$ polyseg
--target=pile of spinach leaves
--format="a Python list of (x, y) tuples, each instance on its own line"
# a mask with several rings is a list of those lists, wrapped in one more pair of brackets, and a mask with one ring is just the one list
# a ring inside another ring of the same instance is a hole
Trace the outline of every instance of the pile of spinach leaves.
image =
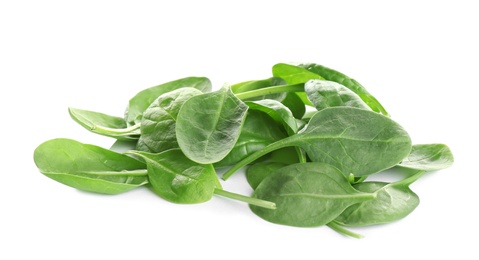
[[(189, 77), (169, 82), (143, 90), (129, 100), (124, 117), (119, 117), (82, 109), (68, 108), (72, 119), (91, 132), (114, 138), (129, 145), (132, 149), (123, 153), (108, 149), (63, 138), (53, 139), (40, 144), (34, 152), (34, 160), (41, 173), (54, 180), (77, 189), (104, 194), (119, 194), (147, 184), (159, 196), (168, 201), (186, 204), (206, 202), (217, 195), (248, 203), (255, 214), (268, 221), (279, 224), (302, 227), (328, 226), (342, 234), (353, 237), (361, 236), (348, 230), (347, 226), (363, 226), (387, 223), (403, 218), (413, 211), (419, 203), (419, 198), (410, 188), (411, 184), (427, 172), (440, 170), (453, 165), (453, 155), (445, 144), (427, 144), (413, 145), (410, 136), (399, 124), (392, 120), (382, 104), (357, 81), (335, 70), (316, 64), (301, 64), (297, 65), (280, 63), (273, 66), (271, 77), (227, 85), (213, 92), (210, 80), (204, 77)], [(254, 192), (249, 196), (233, 193), (223, 189), (216, 171), (225, 169), (222, 179), (226, 181), (229, 176), (246, 166), (246, 177)], [(399, 170), (391, 171), (391, 168), (404, 170), (406, 178), (393, 182), (368, 181), (369, 176), (386, 170), (390, 174), (398, 174)]]

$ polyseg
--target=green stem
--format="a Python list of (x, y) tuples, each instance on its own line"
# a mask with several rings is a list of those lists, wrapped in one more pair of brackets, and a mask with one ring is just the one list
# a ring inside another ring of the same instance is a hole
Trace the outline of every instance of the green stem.
[(341, 234), (355, 238), (359, 239), (364, 237), (362, 235), (351, 231), (343, 227), (336, 222), (334, 221), (331, 222), (326, 225), (335, 231)]
[(395, 182), (394, 182), (389, 185), (400, 186), (408, 186), (410, 185), (418, 179), (423, 175), (427, 172), (426, 171), (420, 170), (411, 176), (405, 179)]
[(224, 173), (222, 177), (223, 180), (226, 180), (231, 176), (238, 170), (247, 165), (251, 163), (257, 159), (273, 151), (286, 147), (291, 146), (289, 141), (295, 136), (291, 136), (281, 140), (277, 141), (250, 155), (245, 158), (233, 166)]
[(240, 100), (245, 100), (256, 97), (261, 96), (272, 94), (282, 93), (289, 92), (304, 92), (304, 83), (299, 83), (301, 84), (284, 85), (268, 87), (240, 93), (235, 94), (237, 98), (242, 99)]
[(297, 153), (299, 161), (299, 163), (306, 163), (307, 161), (305, 152), (299, 147), (295, 147), (295, 149)]
[(273, 210), (276, 209), (276, 204), (272, 202), (267, 201), (251, 197), (246, 196), (239, 194), (226, 191), (225, 190), (216, 188), (214, 191), (214, 193), (220, 196), (226, 197), (231, 199), (240, 201), (248, 203), (248, 204), (257, 206)]
[(133, 132), (140, 128), (141, 124), (136, 124), (132, 126), (126, 128), (120, 129), (105, 127), (97, 125), (93, 125), (91, 128), (92, 131), (102, 134), (139, 134), (139, 132)]

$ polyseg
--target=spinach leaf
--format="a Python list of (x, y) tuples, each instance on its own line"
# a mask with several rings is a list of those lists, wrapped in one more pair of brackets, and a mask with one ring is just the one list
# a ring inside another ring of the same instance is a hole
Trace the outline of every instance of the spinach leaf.
[(264, 112), (252, 110), (249, 110), (246, 117), (239, 137), (232, 150), (228, 154), (227, 156), (220, 161), (214, 164), (215, 168), (230, 166), (237, 163), (249, 155), (257, 151), (262, 149), (268, 145), (286, 137), (282, 130), (274, 120)]
[(195, 88), (203, 92), (207, 92), (211, 91), (211, 83), (209, 79), (204, 77), (188, 77), (172, 81), (143, 90), (138, 93), (130, 100), (126, 111), (125, 112), (125, 120), (130, 127), (139, 123), (140, 123), (143, 112), (148, 108), (153, 101), (157, 99), (160, 95), (171, 91), (177, 89), (186, 87), (190, 87)]
[(352, 186), (359, 191), (377, 194), (376, 198), (372, 200), (356, 204), (348, 208), (334, 220), (339, 224), (349, 226), (363, 226), (388, 223), (404, 218), (414, 210), (419, 204), (419, 198), (408, 186), (423, 175), (425, 171), (421, 171), (406, 179), (394, 183), (374, 182), (361, 182)]
[(403, 168), (413, 169), (418, 170), (431, 171), (444, 169), (449, 167), (454, 163), (454, 158), (452, 153), (448, 146), (441, 144), (421, 144), (419, 145), (413, 145), (412, 148), (411, 153), (405, 158), (396, 166)]
[(285, 80), (289, 84), (293, 84), (304, 83), (312, 79), (317, 79), (324, 80), (324, 78), (318, 74), (310, 71), (302, 67), (297, 66), (283, 63), (278, 63), (273, 66), (272, 69), (273, 76), (281, 78)]
[(112, 116), (97, 112), (86, 110), (74, 108), (69, 108), (68, 110), (70, 115), (72, 119), (78, 123), (86, 129), (94, 133), (115, 138), (119, 140), (135, 140), (139, 138), (140, 133), (139, 126), (128, 127), (124, 119), (119, 117)]
[(346, 177), (337, 169), (327, 164), (319, 163), (300, 163), (287, 166), (279, 169), (273, 172), (260, 183), (254, 192), (253, 197), (269, 201), (276, 203), (277, 210), (270, 210), (253, 206), (249, 206), (255, 214), (268, 221), (279, 224), (302, 227), (311, 227), (324, 225), (332, 221), (343, 211), (350, 206), (357, 203), (373, 199), (376, 195), (373, 193), (363, 193), (356, 190), (350, 185)]
[(303, 117), (306, 112), (306, 108), (304, 103), (300, 97), (299, 98), (300, 93), (290, 92), (288, 92), (283, 100), (281, 100), (281, 103), (285, 105), (285, 106), (289, 108), (295, 118), (300, 119)]
[(328, 107), (343, 106), (354, 107), (363, 109), (370, 110), (367, 104), (355, 93), (341, 84), (332, 81), (320, 80), (311, 80), (305, 83), (305, 91), (309, 99), (318, 111), (324, 109)]
[(295, 119), (292, 113), (286, 106), (279, 102), (275, 100), (267, 99), (256, 101), (246, 101), (245, 103), (249, 108), (250, 110), (254, 110), (261, 111), (267, 114), (279, 124), (283, 126), (287, 134), (290, 135), (297, 133), (298, 127)]
[(138, 155), (146, 160), (148, 172), (148, 177), (152, 185), (155, 192), (161, 197), (173, 203), (188, 204), (202, 203), (210, 200), (213, 194), (248, 203), (260, 207), (266, 208), (270, 210), (275, 209), (275, 204), (271, 202), (238, 194), (223, 190), (216, 175), (216, 172), (211, 164), (199, 164), (187, 158), (180, 149), (172, 149), (164, 152), (155, 154), (138, 151), (131, 151), (127, 153)]
[(345, 86), (357, 94), (372, 110), (383, 114), (387, 116), (389, 115), (379, 101), (372, 95), (358, 82), (342, 73), (324, 66), (318, 64), (310, 63), (306, 63), (298, 65), (299, 67), (304, 68), (311, 72), (319, 75), (326, 80), (332, 81), (336, 82)]
[(214, 190), (217, 185), (217, 178), (215, 170), (211, 164), (199, 164), (190, 160), (182, 153), (180, 149), (173, 149), (156, 154), (138, 151), (132, 151), (128, 153), (137, 155), (145, 159), (147, 166), (149, 180), (155, 192), (161, 197), (171, 202), (184, 204), (199, 203), (210, 200), (214, 193)]
[(204, 164), (214, 163), (223, 159), (233, 148), (240, 134), (241, 130), (248, 108), (245, 104), (234, 95), (229, 88), (225, 87), (217, 91), (195, 96), (185, 102), (178, 113), (176, 129), (176, 133), (178, 144), (187, 157), (196, 162)]
[(249, 184), (253, 189), (253, 190), (256, 189), (263, 179), (270, 175), (273, 172), (283, 167), (287, 166), (287, 164), (278, 162), (267, 161), (265, 162), (260, 162), (252, 165), (246, 169), (246, 177)]
[(41, 173), (54, 180), (77, 189), (98, 193), (111, 194), (116, 194), (125, 192), (148, 183), (145, 164), (137, 160), (126, 155), (121, 154), (96, 146), (82, 143), (69, 139), (59, 138), (47, 141), (38, 146), (34, 152), (34, 161)]
[(389, 118), (371, 111), (349, 107), (330, 107), (317, 112), (311, 118), (307, 127), (297, 134), (286, 138), (274, 143), (244, 159), (224, 173), (223, 179), (226, 179), (236, 171), (260, 157), (278, 149), (291, 146), (298, 146), (302, 148), (313, 162), (324, 162), (334, 166), (347, 175), (351, 173), (359, 177), (369, 175), (394, 166), (409, 154), (411, 147), (411, 140), (406, 131), (398, 124)]
[(143, 114), (141, 121), (141, 135), (138, 141), (137, 150), (156, 153), (179, 147), (177, 142), (176, 133), (176, 122), (178, 113), (182, 105), (191, 97), (202, 94), (202, 92), (194, 88), (186, 87), (162, 94), (148, 107)]

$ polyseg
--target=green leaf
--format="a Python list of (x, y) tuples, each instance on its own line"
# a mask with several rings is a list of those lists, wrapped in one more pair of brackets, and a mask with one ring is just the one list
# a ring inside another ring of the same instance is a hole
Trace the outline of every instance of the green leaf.
[(273, 76), (281, 78), (285, 80), (289, 84), (293, 84), (304, 83), (312, 79), (324, 79), (319, 75), (315, 73), (311, 72), (304, 68), (293, 65), (282, 63), (278, 63), (272, 67)]
[(260, 111), (249, 110), (246, 117), (239, 137), (232, 150), (228, 154), (227, 156), (220, 161), (214, 164), (215, 168), (230, 166), (235, 164), (254, 152), (262, 149), (268, 145), (286, 137), (286, 136), (276, 122), (269, 116), (265, 113)]
[(252, 165), (246, 169), (246, 177), (249, 184), (253, 189), (253, 190), (257, 188), (257, 187), (261, 182), (262, 181), (273, 172), (283, 167), (287, 166), (288, 165), (284, 163), (267, 161), (268, 162), (260, 162)]
[(264, 112), (279, 124), (283, 126), (285, 130), (288, 135), (292, 135), (298, 132), (298, 127), (295, 119), (292, 113), (286, 106), (279, 102), (275, 100), (267, 99), (262, 100), (254, 101), (246, 101), (245, 103), (251, 110), (255, 110)]
[(358, 177), (365, 176), (393, 167), (409, 154), (411, 147), (411, 140), (406, 131), (398, 124), (389, 118), (371, 111), (349, 107), (332, 107), (316, 112), (310, 120), (308, 126), (296, 135), (281, 140), (270, 145), (246, 158), (231, 168), (222, 176), (225, 180), (236, 171), (260, 157), (278, 149), (291, 146), (298, 146), (302, 148), (313, 162), (321, 162), (330, 164), (336, 167), (347, 176), (351, 173)]
[(277, 210), (270, 210), (253, 206), (249, 206), (255, 214), (268, 221), (279, 224), (302, 227), (309, 227), (320, 226), (328, 223), (335, 219), (340, 213), (353, 204), (373, 199), (376, 194), (363, 193), (355, 190), (349, 183), (345, 176), (337, 169), (329, 165), (320, 163), (300, 163), (284, 167), (275, 171), (267, 177), (259, 184), (252, 197), (276, 203)]
[(137, 160), (126, 155), (120, 154), (97, 146), (81, 143), (73, 140), (60, 138), (47, 141), (38, 146), (34, 152), (34, 161), (41, 173), (54, 180), (77, 189), (93, 192), (109, 194), (115, 194), (125, 192), (148, 183), (145, 168), (145, 164)]
[(399, 167), (418, 170), (431, 171), (444, 169), (449, 167), (454, 163), (454, 158), (452, 153), (448, 146), (441, 144), (422, 144), (420, 145), (413, 145), (411, 152), (407, 157), (402, 160), (400, 164), (396, 165)]
[(298, 93), (291, 92), (287, 93), (285, 97), (281, 102), (283, 104), (290, 109), (290, 110), (295, 118), (300, 119), (303, 117), (306, 112), (306, 108), (304, 103), (300, 97), (299, 98), (299, 93)]
[(69, 108), (68, 110), (70, 115), (72, 119), (78, 123), (86, 129), (94, 133), (106, 136), (115, 138), (119, 140), (137, 140), (140, 134), (138, 127), (133, 127), (127, 128), (127, 124), (123, 118), (112, 116), (97, 112), (86, 110), (74, 108)]
[(299, 64), (298, 66), (318, 75), (320, 75), (323, 79), (336, 82), (343, 85), (351, 90), (359, 96), (373, 111), (381, 113), (386, 116), (390, 115), (387, 112), (377, 99), (372, 95), (358, 82), (342, 73), (324, 66), (318, 64), (310, 63), (303, 64)]
[(147, 166), (149, 180), (155, 192), (161, 197), (171, 202), (185, 204), (201, 203), (210, 200), (214, 193), (217, 182), (217, 177), (214, 169), (211, 164), (199, 164), (190, 160), (182, 153), (180, 149), (172, 149), (164, 152), (155, 154), (137, 151), (133, 151), (129, 152), (145, 159)]
[(153, 101), (157, 99), (160, 95), (180, 88), (189, 87), (195, 88), (203, 92), (207, 92), (211, 91), (211, 83), (209, 79), (204, 77), (188, 77), (169, 82), (146, 89), (143, 90), (136, 94), (129, 102), (128, 107), (125, 113), (125, 120), (129, 126), (135, 125), (140, 123), (142, 116), (143, 112), (148, 108)]
[(186, 87), (162, 94), (144, 111), (141, 123), (141, 135), (138, 141), (137, 150), (156, 153), (168, 150), (174, 148), (179, 148), (176, 136), (176, 124), (177, 116), (182, 105), (189, 99), (194, 96), (202, 94), (202, 92), (194, 88)]
[(355, 93), (341, 84), (332, 81), (320, 80), (311, 80), (305, 83), (305, 91), (309, 99), (318, 111), (329, 107), (346, 106), (350, 107), (354, 107), (362, 109), (370, 110), (367, 104)]
[(248, 107), (232, 93), (229, 88), (225, 87), (217, 91), (195, 96), (186, 101), (180, 110), (177, 119), (176, 132), (178, 144), (181, 149), (187, 157), (196, 162), (204, 164), (214, 163), (223, 159), (233, 148), (240, 134), (243, 123)]

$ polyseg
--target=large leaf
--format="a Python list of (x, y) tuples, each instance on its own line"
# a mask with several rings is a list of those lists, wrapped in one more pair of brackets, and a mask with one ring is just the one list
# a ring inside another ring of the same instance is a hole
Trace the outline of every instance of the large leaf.
[(344, 210), (353, 204), (373, 199), (376, 194), (363, 193), (356, 190), (352, 187), (345, 176), (337, 169), (329, 165), (320, 163), (300, 163), (281, 168), (273, 172), (260, 183), (254, 192), (253, 197), (269, 201), (276, 203), (277, 210), (270, 210), (254, 206), (250, 206), (253, 212), (265, 220), (275, 223), (292, 226), (307, 227), (320, 226), (328, 223), (333, 220)]
[(406, 131), (398, 124), (389, 118), (371, 111), (348, 107), (330, 107), (317, 112), (311, 118), (307, 127), (297, 134), (274, 143), (239, 162), (224, 174), (223, 179), (227, 178), (237, 170), (264, 155), (281, 148), (292, 146), (298, 146), (304, 149), (311, 160), (315, 162), (321, 162), (331, 164), (347, 175), (351, 173), (358, 177), (369, 175), (394, 166), (409, 154), (411, 147), (411, 140)]
[(137, 160), (126, 155), (120, 154), (97, 146), (81, 143), (73, 140), (60, 138), (47, 141), (38, 146), (34, 152), (34, 160), (40, 172), (48, 177), (66, 185), (82, 190), (100, 193), (111, 194), (115, 194), (125, 192), (148, 183), (145, 164)]
[(186, 101), (180, 110), (177, 119), (176, 132), (178, 144), (181, 149), (187, 157), (196, 162), (204, 164), (214, 163), (223, 159), (233, 148), (240, 134), (243, 123), (248, 107), (232, 93), (229, 88), (225, 87), (217, 91), (195, 96)]
[(207, 92), (211, 91), (211, 83), (209, 79), (204, 77), (188, 77), (169, 82), (146, 89), (143, 90), (136, 94), (129, 102), (128, 107), (125, 113), (125, 120), (129, 126), (135, 125), (138, 123), (140, 123), (143, 112), (148, 108), (153, 101), (157, 99), (160, 95), (171, 91), (177, 89), (186, 87), (190, 87), (195, 88), (203, 92)]

